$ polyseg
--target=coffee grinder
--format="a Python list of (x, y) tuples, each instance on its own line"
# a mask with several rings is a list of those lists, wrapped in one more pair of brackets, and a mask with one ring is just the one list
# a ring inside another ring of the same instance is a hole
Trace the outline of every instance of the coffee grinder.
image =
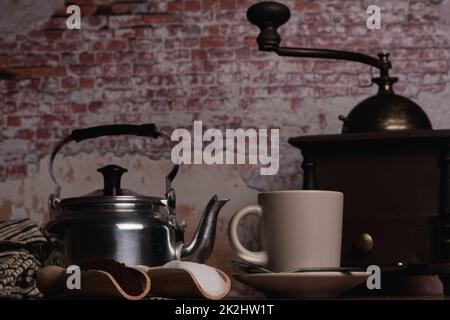
[(250, 7), (247, 13), (248, 20), (260, 28), (257, 43), (261, 51), (273, 52), (280, 56), (342, 60), (366, 64), (379, 70), (379, 76), (371, 80), (379, 87), (378, 93), (362, 101), (346, 116), (338, 117), (343, 123), (341, 134), (301, 136), (289, 138), (289, 144), (300, 149), (303, 156), (303, 189), (314, 189), (342, 191), (345, 196), (341, 264), (347, 267), (378, 265), (384, 273), (399, 278), (405, 275), (439, 275), (444, 285), (445, 294), (450, 295), (450, 130), (433, 130), (430, 120), (420, 106), (408, 98), (395, 94), (393, 86), (398, 79), (390, 76), (388, 71), (392, 68), (388, 53), (381, 53), (376, 57), (349, 51), (323, 49), (282, 47), (278, 27), (290, 19), (290, 11), (285, 5), (270, 1), (258, 3)]

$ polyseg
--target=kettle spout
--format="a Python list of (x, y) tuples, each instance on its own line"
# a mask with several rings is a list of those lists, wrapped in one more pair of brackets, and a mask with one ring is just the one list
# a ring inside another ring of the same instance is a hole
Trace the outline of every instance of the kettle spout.
[(219, 200), (215, 194), (208, 203), (204, 211), (196, 231), (190, 243), (181, 247), (180, 258), (189, 258), (194, 261), (200, 263), (204, 263), (208, 259), (212, 252), (214, 245), (218, 214), (223, 206), (229, 201), (229, 199)]

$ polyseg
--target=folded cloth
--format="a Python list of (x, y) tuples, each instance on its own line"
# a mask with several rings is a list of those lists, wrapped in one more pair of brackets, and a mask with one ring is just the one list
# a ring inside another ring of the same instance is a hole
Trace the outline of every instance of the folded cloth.
[(204, 290), (204, 292), (210, 296), (221, 296), (225, 291), (229, 290), (227, 287), (227, 283), (221, 274), (216, 268), (203, 264), (193, 262), (185, 261), (175, 260), (167, 263), (160, 268), (167, 269), (180, 269), (188, 271), (195, 279), (200, 287)]
[(0, 244), (5, 244), (20, 245), (24, 246), (28, 245), (32, 245), (36, 243), (46, 243), (47, 239), (43, 236), (37, 225), (28, 219), (19, 219), (17, 220), (11, 220), (0, 222)]
[(38, 226), (28, 219), (19, 219), (0, 222), (0, 297), (17, 299), (26, 298), (33, 298), (42, 297), (36, 286), (35, 279), (35, 274), (41, 265), (40, 260), (45, 254), (47, 250), (47, 240), (40, 231)]
[(0, 297), (13, 299), (32, 298), (38, 298), (43, 297), (36, 286), (35, 275), (40, 267), (40, 262), (25, 249), (19, 249), (17, 250), (0, 252)]
[(216, 300), (224, 298), (228, 293), (231, 286), (231, 282), (228, 276), (222, 271), (213, 267), (208, 265), (185, 261), (171, 261), (160, 267), (154, 267), (138, 266), (147, 272), (151, 280), (151, 294), (155, 297), (161, 297), (174, 299), (179, 298), (185, 299), (190, 297), (195, 299), (202, 298)]

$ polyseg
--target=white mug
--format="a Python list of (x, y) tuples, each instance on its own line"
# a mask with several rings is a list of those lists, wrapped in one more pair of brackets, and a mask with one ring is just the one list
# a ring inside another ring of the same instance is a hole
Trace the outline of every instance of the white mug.
[[(329, 267), (340, 267), (343, 209), (343, 193), (334, 191), (310, 190), (292, 190), (284, 191), (263, 192), (258, 195), (258, 205), (246, 207), (236, 212), (229, 223), (229, 237), (231, 245), (238, 257), (247, 262), (263, 266), (275, 272), (287, 271), (300, 268)], [(247, 215), (255, 215), (262, 218), (263, 233), (262, 238), (264, 251), (254, 252), (247, 249), (239, 241), (237, 232), (240, 220)]]

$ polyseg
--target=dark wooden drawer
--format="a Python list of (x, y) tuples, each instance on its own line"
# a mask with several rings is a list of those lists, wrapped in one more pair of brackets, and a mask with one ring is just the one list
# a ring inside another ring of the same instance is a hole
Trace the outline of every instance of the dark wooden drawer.
[(408, 264), (425, 264), (431, 262), (435, 245), (435, 241), (432, 237), (434, 227), (431, 219), (424, 217), (423, 218), (375, 219), (344, 219), (342, 247), (342, 265), (349, 266), (369, 265), (373, 264), (380, 265), (394, 265), (399, 263)]

